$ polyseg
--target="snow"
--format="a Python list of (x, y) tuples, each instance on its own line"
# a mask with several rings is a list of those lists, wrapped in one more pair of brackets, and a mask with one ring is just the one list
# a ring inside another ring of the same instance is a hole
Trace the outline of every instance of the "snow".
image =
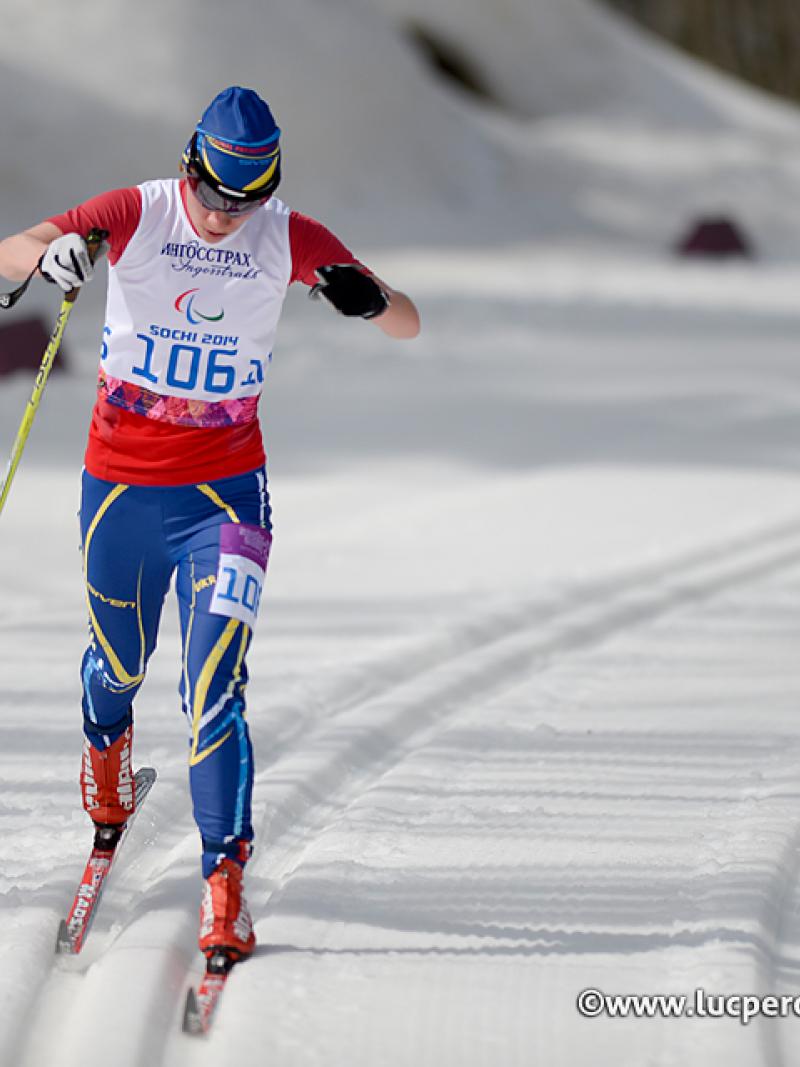
[[(268, 13), (254, 0), (212, 4), (37, 4), (8, 0), (0, 52), (7, 151), (0, 162), (1, 227), (15, 230), (105, 187), (172, 171), (185, 134), (209, 95), (229, 80), (261, 87), (286, 131), (287, 201), (330, 222), (380, 274), (419, 300), (425, 329), (419, 341), (401, 345), (291, 294), (263, 401), (276, 535), (259, 631), (250, 657), (249, 716), (259, 767), (254, 800), (257, 847), (246, 882), (260, 947), (232, 976), (211, 1038), (198, 1042), (178, 1032), (184, 994), (202, 967), (195, 940), (200, 891), (198, 844), (186, 789), (185, 732), (177, 697), (179, 637), (173, 604), (137, 708), (136, 760), (160, 776), (131, 833), (83, 955), (55, 960), (55, 934), (81, 870), (89, 835), (79, 800), (78, 664), (86, 634), (77, 535), (78, 475), (91, 400), (102, 284), (82, 294), (67, 330), (75, 373), (52, 378), (3, 517), (0, 737), (0, 1065), (262, 1065), (588, 1065), (777, 1067), (797, 1058), (796, 1022), (767, 1018), (581, 1019), (578, 993), (799, 994), (800, 738), (797, 722), (800, 608), (800, 394), (796, 366), (800, 163), (797, 113), (679, 57), (585, 0), (436, 0), (300, 0)], [(675, 262), (668, 251), (692, 211), (724, 203), (744, 221), (761, 253), (755, 262), (720, 265)], [(477, 103), (429, 73), (401, 30), (408, 18), (423, 22), (476, 59), (500, 104)], [(0, 445), (9, 448), (31, 381), (19, 374), (0, 388)], [(40, 284), (20, 309), (54, 313), (54, 293)]]

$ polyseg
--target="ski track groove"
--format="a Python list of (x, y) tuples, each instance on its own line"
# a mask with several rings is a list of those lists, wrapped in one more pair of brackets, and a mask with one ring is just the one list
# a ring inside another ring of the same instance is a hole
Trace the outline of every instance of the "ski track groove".
[[(313, 841), (303, 845), (309, 831), (322, 832), (329, 822), (325, 814), (312, 815), (313, 810), (341, 811), (404, 758), (446, 726), (450, 717), (471, 702), (514, 685), (528, 672), (544, 669), (565, 655), (586, 650), (631, 627), (648, 623), (669, 612), (718, 595), (738, 586), (800, 563), (800, 525), (790, 522), (770, 530), (771, 535), (743, 538), (684, 556), (667, 566), (641, 568), (624, 577), (573, 587), (568, 597), (530, 624), (532, 602), (497, 619), (496, 632), (476, 640), (476, 627), (464, 627), (464, 645), (449, 657), (415, 671), (398, 672), (392, 684), (348, 707), (339, 708), (329, 725), (312, 732), (321, 753), (333, 750), (334, 756), (309, 766), (294, 788), (277, 787), (278, 796), (264, 805), (269, 810), (258, 836), (260, 847), (250, 869), (257, 874), (263, 865), (273, 871), (272, 883), (283, 882)], [(333, 746), (350, 717), (367, 720), (346, 745)], [(261, 770), (257, 780), (263, 798), (280, 763)], [(427, 678), (427, 686), (392, 711), (404, 687), (416, 688)], [(352, 772), (362, 754), (369, 756), (363, 776)], [(293, 759), (308, 762), (304, 750), (288, 755), (284, 763)], [(775, 541), (776, 547), (763, 551), (764, 540)], [(654, 592), (645, 592), (650, 583), (659, 583)], [(309, 784), (311, 778), (318, 786), (313, 792)], [(547, 628), (542, 636), (535, 635), (541, 627)], [(323, 778), (327, 788), (318, 788)]]
[[(677, 555), (670, 560), (641, 566), (569, 587), (566, 591), (543, 600), (529, 597), (510, 607), (486, 612), (414, 650), (370, 666), (371, 673), (365, 680), (362, 666), (330, 692), (323, 724), (313, 722), (294, 736), (257, 775), (255, 815), (258, 849), (249, 870), (254, 918), (269, 907), (269, 897), (284, 887), (318, 837), (347, 807), (445, 726), (466, 705), (499, 693), (565, 656), (592, 648), (625, 631), (800, 563), (800, 522), (798, 518)], [(172, 917), (173, 927), (164, 927), (165, 943), (152, 946), (162, 984), (156, 1001), (151, 990), (139, 1002), (145, 1013), (129, 1011), (126, 1053), (117, 1063), (168, 1062), (164, 1057), (174, 1033), (188, 976), (193, 913)], [(73, 1032), (75, 1023), (92, 1019), (93, 963), (81, 975), (52, 966), (35, 987), (17, 1033), (15, 1063), (32, 1063), (30, 1035), (46, 1027), (51, 1049), (76, 1048), (75, 1063), (91, 1067), (94, 1057)], [(769, 964), (772, 985), (777, 981), (777, 961), (800, 882), (800, 857), (795, 857), (783, 880), (783, 900), (775, 930), (771, 932), (777, 949)], [(159, 926), (145, 914), (113, 938), (96, 960), (112, 972), (122, 964), (127, 941), (136, 942), (136, 927)], [(770, 1067), (783, 1063), (776, 1045), (766, 1053)], [(155, 875), (154, 885), (141, 887), (140, 899), (168, 873), (169, 865)], [(58, 1008), (55, 1018), (44, 1018), (47, 1003)], [(120, 863), (129, 865), (129, 849)], [(187, 1046), (183, 1059), (192, 1059)]]

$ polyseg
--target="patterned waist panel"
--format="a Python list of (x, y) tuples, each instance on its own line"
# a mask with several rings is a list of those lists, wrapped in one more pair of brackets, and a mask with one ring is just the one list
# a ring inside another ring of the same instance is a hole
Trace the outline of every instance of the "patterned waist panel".
[(257, 416), (258, 396), (254, 396), (215, 402), (187, 399), (157, 394), (137, 385), (109, 376), (101, 368), (98, 383), (98, 392), (111, 404), (151, 419), (176, 425), (206, 428), (240, 425), (253, 421)]

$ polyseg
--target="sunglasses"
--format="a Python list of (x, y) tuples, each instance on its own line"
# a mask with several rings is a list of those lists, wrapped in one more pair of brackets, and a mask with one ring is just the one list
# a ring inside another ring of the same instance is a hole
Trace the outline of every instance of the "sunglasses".
[(220, 212), (234, 216), (242, 216), (250, 214), (262, 206), (270, 199), (270, 195), (254, 200), (236, 199), (223, 195), (197, 175), (190, 172), (187, 176), (187, 182), (200, 203), (207, 210)]

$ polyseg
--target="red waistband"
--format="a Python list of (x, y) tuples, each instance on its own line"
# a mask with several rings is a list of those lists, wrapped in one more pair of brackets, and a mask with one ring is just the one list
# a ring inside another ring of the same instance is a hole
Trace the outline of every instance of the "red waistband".
[(255, 419), (245, 424), (210, 428), (197, 428), (159, 422), (115, 406), (99, 396), (92, 415), (85, 459), (86, 470), (93, 476), (105, 480), (134, 485), (171, 485), (194, 484), (242, 474), (259, 467), (266, 461), (259, 421)]

